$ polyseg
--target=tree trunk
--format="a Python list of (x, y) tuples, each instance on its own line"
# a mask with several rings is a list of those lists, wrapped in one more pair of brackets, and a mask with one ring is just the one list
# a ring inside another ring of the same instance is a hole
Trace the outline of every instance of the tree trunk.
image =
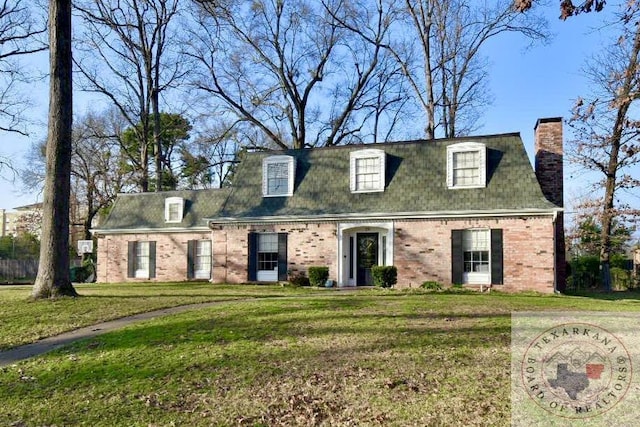
[(606, 292), (611, 291), (610, 257), (611, 253), (611, 234), (614, 217), (616, 185), (618, 181), (617, 174), (620, 163), (619, 156), (624, 130), (629, 120), (627, 115), (632, 103), (638, 97), (634, 86), (639, 67), (638, 60), (640, 53), (640, 27), (636, 27), (634, 39), (622, 84), (618, 91), (616, 119), (613, 126), (609, 150), (609, 156), (605, 176), (605, 193), (603, 203), (600, 257), (601, 270), (603, 287)]
[(70, 281), (69, 266), (69, 221), (70, 179), (72, 148), (72, 101), (71, 0), (50, 0), (49, 7), (50, 77), (49, 121), (46, 154), (46, 173), (44, 186), (42, 233), (39, 266), (32, 294), (33, 299), (50, 298), (61, 296), (78, 296)]
[(153, 140), (155, 151), (156, 186), (155, 191), (159, 192), (163, 190), (163, 158), (161, 138), (160, 112), (159, 111), (159, 92), (155, 86), (152, 90), (152, 96), (151, 100), (153, 119)]

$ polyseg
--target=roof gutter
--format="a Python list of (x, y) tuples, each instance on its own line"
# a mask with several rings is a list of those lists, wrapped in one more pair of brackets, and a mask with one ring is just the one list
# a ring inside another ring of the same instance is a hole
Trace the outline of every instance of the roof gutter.
[(179, 228), (175, 227), (169, 228), (125, 228), (103, 229), (98, 228), (94, 229), (90, 229), (90, 231), (93, 235), (116, 234), (141, 234), (164, 233), (183, 233), (202, 232), (206, 232), (210, 230), (207, 225), (187, 228)]
[(516, 210), (454, 211), (422, 212), (386, 213), (358, 214), (351, 213), (347, 214), (330, 215), (300, 216), (289, 215), (277, 216), (205, 218), (209, 225), (267, 223), (326, 221), (355, 220), (379, 221), (393, 219), (440, 219), (445, 220), (449, 219), (472, 218), (502, 217), (519, 216), (552, 216), (553, 220), (557, 217), (558, 213), (563, 211), (562, 207), (553, 209), (530, 209)]

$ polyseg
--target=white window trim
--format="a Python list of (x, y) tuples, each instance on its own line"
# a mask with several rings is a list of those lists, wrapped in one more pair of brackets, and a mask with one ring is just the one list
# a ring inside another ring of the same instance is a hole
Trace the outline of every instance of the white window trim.
[[(486, 144), (475, 142), (464, 142), (447, 146), (447, 164), (446, 175), (447, 187), (450, 189), (461, 189), (482, 188), (486, 187), (487, 156), (486, 155)], [(472, 185), (454, 185), (453, 162), (454, 153), (463, 153), (465, 152), (478, 152), (480, 156), (479, 163), (479, 183)]]
[[(293, 195), (295, 179), (295, 159), (293, 156), (285, 155), (277, 155), (273, 156), (270, 156), (263, 159), (262, 168), (262, 187), (263, 197), (288, 197)], [(287, 165), (288, 169), (288, 180), (286, 193), (276, 194), (269, 194), (268, 190), (268, 166), (271, 164), (283, 164), (283, 163)]]
[[(467, 229), (463, 231), (463, 245), (462, 249), (463, 253), (468, 250), (464, 246), (465, 233), (470, 232), (483, 232), (487, 234), (486, 239), (487, 243), (488, 261), (488, 270), (485, 272), (464, 272), (464, 266), (463, 269), (463, 284), (491, 284), (491, 268), (492, 264), (491, 253), (491, 230), (488, 228), (473, 228), (471, 229)], [(474, 248), (470, 251), (479, 251)]]
[[(169, 197), (165, 199), (165, 223), (178, 223), (182, 222), (184, 214), (184, 207), (185, 203), (183, 197)], [(179, 205), (178, 214), (179, 220), (170, 220), (170, 206)]]
[[(278, 281), (278, 261), (274, 268), (269, 270), (261, 270), (259, 266), (259, 262), (256, 261), (256, 277), (258, 281), (268, 281), (273, 282)], [(256, 255), (259, 259), (259, 254), (263, 251), (260, 251), (261, 240), (266, 236), (270, 237), (275, 238), (276, 252), (278, 252), (278, 233), (258, 233)], [(266, 253), (275, 253), (273, 252), (263, 252)]]
[[(193, 273), (195, 279), (210, 279), (211, 275), (212, 259), (212, 241), (207, 239), (202, 240), (197, 240), (195, 245), (194, 262)], [(205, 255), (209, 258), (208, 259), (207, 269), (197, 269), (196, 267), (198, 264), (197, 260), (198, 258), (198, 251), (202, 245), (208, 245), (208, 254)]]
[[(150, 255), (149, 253), (150, 249), (150, 245), (149, 241), (138, 241), (135, 245), (134, 264), (135, 262), (134, 276), (135, 278), (148, 279), (150, 278)], [(141, 268), (139, 260), (138, 251), (140, 251), (143, 246), (146, 246), (146, 255), (143, 256), (146, 260), (146, 268)]]
[[(361, 149), (363, 150), (353, 151), (350, 154), (350, 191), (353, 193), (383, 192), (385, 188), (386, 178), (386, 155), (383, 149)], [(372, 158), (378, 158), (380, 168), (379, 173), (380, 177), (379, 184), (376, 188), (360, 190), (356, 188), (357, 183), (356, 174), (356, 164), (358, 159), (369, 159)]]

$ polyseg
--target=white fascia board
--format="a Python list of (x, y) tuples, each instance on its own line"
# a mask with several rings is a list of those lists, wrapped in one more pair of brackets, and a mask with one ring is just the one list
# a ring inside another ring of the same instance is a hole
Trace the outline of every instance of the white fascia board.
[(104, 235), (111, 234), (147, 234), (162, 233), (160, 234), (169, 233), (180, 233), (203, 232), (211, 231), (209, 227), (205, 225), (205, 226), (186, 228), (181, 227), (149, 228), (138, 228), (116, 229), (90, 229), (91, 234), (100, 234)]
[(471, 218), (499, 217), (522, 216), (551, 216), (555, 217), (559, 212), (563, 212), (564, 208), (558, 208), (554, 209), (532, 209), (512, 210), (460, 211), (420, 212), (384, 213), (327, 215), (305, 216), (277, 216), (255, 217), (244, 217), (236, 218), (232, 217), (216, 218), (204, 218), (211, 225), (265, 223), (292, 222), (331, 221), (356, 220), (365, 220), (369, 221), (374, 220), (383, 221), (391, 219), (448, 219)]

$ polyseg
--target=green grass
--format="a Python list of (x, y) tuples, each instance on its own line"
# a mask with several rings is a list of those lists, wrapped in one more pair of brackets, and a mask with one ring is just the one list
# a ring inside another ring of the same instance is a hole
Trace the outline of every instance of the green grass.
[(313, 292), (313, 289), (299, 289), (277, 286), (223, 285), (212, 285), (208, 283), (194, 283), (132, 284), (87, 284), (73, 285), (82, 296), (76, 299), (64, 298), (52, 301), (30, 301), (31, 286), (0, 286), (0, 351), (81, 327), (138, 313), (174, 306), (204, 302), (228, 300), (259, 296), (272, 297)]
[[(575, 310), (640, 311), (637, 298), (607, 302), (590, 298), (526, 295), (408, 292), (372, 290), (353, 293), (228, 286), (218, 288), (218, 297), (205, 290), (194, 291), (194, 298), (245, 298), (249, 296), (280, 296), (276, 298), (225, 302), (217, 306), (149, 321), (72, 345), (59, 351), (0, 370), (0, 425), (33, 426), (50, 425), (124, 426), (213, 425), (412, 425), (509, 426), (510, 372), (510, 314), (517, 310)], [(157, 285), (130, 291), (103, 285), (95, 299), (108, 299), (112, 305), (153, 297), (148, 294), (163, 288)], [(41, 311), (56, 306), (56, 320), (79, 309), (72, 304), (98, 306), (92, 302), (94, 287), (88, 287), (80, 300), (45, 303)], [(5, 305), (30, 306), (20, 296), (8, 303), (1, 288), (2, 308), (0, 319), (5, 320)], [(168, 285), (172, 289), (186, 285)], [(184, 287), (182, 297), (189, 293)]]

